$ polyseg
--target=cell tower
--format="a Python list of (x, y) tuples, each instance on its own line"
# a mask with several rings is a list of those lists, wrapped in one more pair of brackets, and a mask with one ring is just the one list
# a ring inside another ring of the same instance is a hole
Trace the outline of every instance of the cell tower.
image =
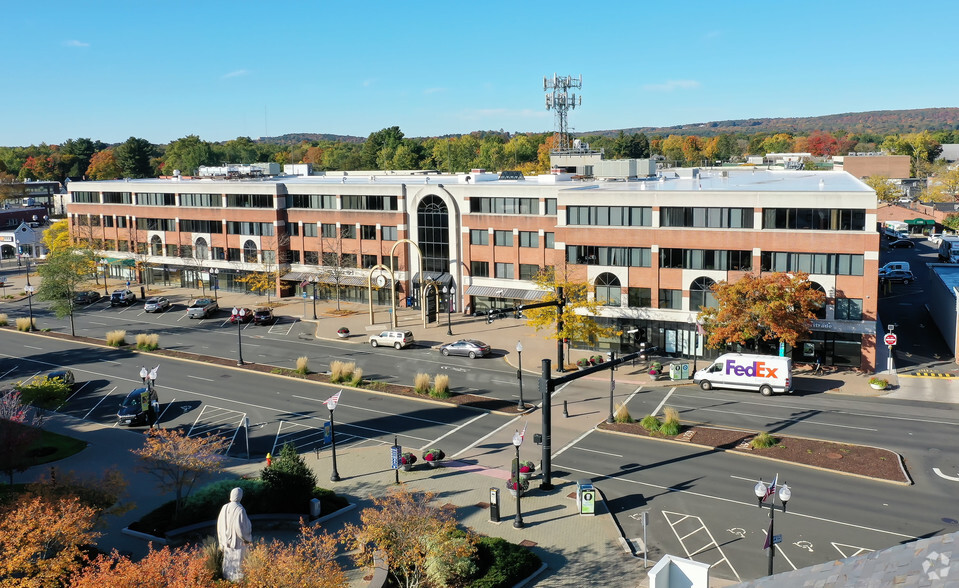
[[(568, 92), (572, 88), (582, 88), (582, 75), (577, 79), (571, 76), (559, 77), (554, 73), (552, 79), (545, 77), (543, 85), (546, 96), (546, 110), (555, 110), (556, 131), (555, 151), (569, 151), (571, 147), (571, 141), (569, 136), (567, 116), (568, 110), (574, 109), (577, 105), (577, 96)], [(581, 106), (581, 95), (578, 102)]]

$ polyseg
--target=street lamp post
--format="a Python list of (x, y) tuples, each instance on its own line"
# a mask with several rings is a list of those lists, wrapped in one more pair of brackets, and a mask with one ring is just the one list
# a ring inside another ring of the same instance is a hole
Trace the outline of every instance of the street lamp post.
[(447, 333), (448, 337), (453, 335), (451, 328), (451, 322), (452, 300), (455, 293), (455, 287), (451, 286), (448, 289), (445, 285), (443, 288), (443, 292), (446, 297), (448, 320), (448, 329)]
[(242, 339), (241, 335), (242, 319), (246, 314), (245, 309), (234, 307), (231, 313), (237, 317), (236, 321), (238, 329), (238, 349), (239, 355), (237, 365), (241, 366), (245, 365), (242, 355)]
[(26, 283), (29, 287), (30, 285), (30, 256), (26, 256)]
[(29, 331), (34, 331), (34, 321), (32, 309), (32, 297), (35, 290), (35, 286), (30, 285), (25, 286), (25, 290), (28, 294), (29, 316)]
[[(758, 507), (763, 508), (765, 499), (770, 498), (769, 504), (769, 525), (764, 548), (768, 550), (768, 560), (767, 575), (772, 575), (774, 566), (775, 544), (779, 542), (774, 534), (774, 517), (777, 489), (778, 473), (772, 482), (769, 486), (765, 485), (762, 479), (755, 485), (754, 492), (758, 500)], [(791, 491), (787, 484), (784, 482), (778, 490), (778, 495), (782, 505), (783, 513), (786, 509), (786, 504), (791, 497)]]
[[(611, 423), (615, 422), (614, 405), (614, 398), (615, 382), (614, 378), (615, 366), (610, 369), (610, 386), (609, 409), (609, 414), (607, 419), (607, 423)], [(615, 360), (615, 353), (610, 351), (609, 356), (610, 361)]]
[(212, 268), (208, 271), (211, 277), (211, 288), (214, 292), (215, 298), (215, 302), (219, 303), (218, 302), (218, 276), (219, 270), (216, 268)]
[(521, 505), (522, 485), (519, 478), (520, 458), (520, 447), (523, 441), (523, 437), (517, 429), (514, 433), (512, 441), (516, 451), (516, 465), (515, 469), (516, 495), (516, 516), (513, 524), (514, 528), (524, 528), (524, 523), (522, 517)]
[(337, 482), (341, 479), (337, 470), (334, 421), (334, 411), (338, 402), (341, 390), (329, 399), (325, 403), (330, 413), (330, 427), (331, 441), (332, 463), (332, 471), (330, 479), (333, 482)]
[(312, 284), (312, 298), (313, 316), (313, 320), (317, 320), (316, 307), (317, 287), (318, 277), (314, 275), (315, 276), (311, 276), (310, 281)]
[(518, 410), (522, 412), (525, 408), (525, 405), (523, 397), (523, 389), (522, 366), (522, 355), (523, 347), (521, 341), (518, 341), (516, 345), (516, 349), (518, 356), (518, 362), (517, 377), (519, 385), (519, 393)]
[(107, 283), (108, 272), (109, 264), (106, 260), (102, 260), (101, 263), (103, 267), (104, 287), (104, 291), (105, 295), (109, 295)]

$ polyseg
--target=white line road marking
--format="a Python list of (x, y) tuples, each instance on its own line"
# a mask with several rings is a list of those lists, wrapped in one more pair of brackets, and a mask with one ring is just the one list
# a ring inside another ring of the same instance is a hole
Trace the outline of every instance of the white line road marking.
[(812, 554), (814, 552), (812, 543), (808, 541), (804, 540), (799, 541), (792, 543), (801, 549), (805, 549)]
[(97, 325), (100, 326), (110, 326), (110, 323), (101, 323), (93, 321), (87, 321), (91, 324)]
[(98, 360), (105, 363), (109, 363), (113, 365), (118, 365), (116, 366), (124, 365), (120, 362), (114, 361), (112, 360), (100, 359)]
[(470, 450), (487, 439), (498, 433), (505, 428), (507, 428), (525, 416), (523, 415), (518, 415), (498, 428), (492, 431), (483, 437), (478, 439), (460, 451), (450, 457), (450, 459), (455, 459), (459, 456)]
[[(352, 410), (357, 410), (370, 412), (409, 419), (441, 426), (454, 426), (447, 422), (410, 416), (402, 414), (392, 413), (392, 412), (355, 406), (351, 406), (348, 407)], [(321, 399), (301, 396), (297, 395), (291, 395), (291, 397), (314, 402), (325, 403), (325, 399)]]
[(191, 375), (187, 374), (187, 377), (191, 378), (205, 381), (210, 382), (214, 382), (215, 380), (207, 378)]
[[(807, 419), (797, 419), (773, 417), (779, 422), (800, 423), (822, 426), (850, 429), (875, 432), (879, 429), (829, 423), (819, 422)], [(738, 416), (747, 416), (761, 418), (771, 418), (770, 415), (716, 409), (692, 406), (674, 405), (675, 408), (680, 408), (724, 414), (734, 414)]]
[(440, 441), (446, 437), (454, 433), (480, 419), (485, 417), (489, 415), (489, 413), (484, 413), (468, 421), (435, 439), (426, 445), (421, 448), (421, 450), (425, 450), (432, 446), (434, 446)]
[(551, 459), (554, 459), (566, 451), (566, 450), (575, 445), (587, 436), (592, 433), (595, 429), (590, 429), (585, 432), (577, 438), (558, 451), (554, 453), (551, 457)]
[(948, 475), (943, 474), (939, 468), (933, 468), (933, 472), (939, 476), (943, 478), (951, 481), (955, 481), (959, 482), (959, 477), (948, 476)]
[(162, 417), (166, 412), (173, 404), (175, 402), (175, 398), (172, 398), (166, 405), (165, 407), (157, 417), (155, 422), (159, 423)]
[[(846, 544), (831, 542), (831, 545), (841, 554), (842, 558), (847, 558), (866, 553), (870, 553), (875, 550)], [(849, 549), (841, 549), (840, 546)]]
[[(783, 548), (782, 543), (777, 550), (780, 556), (784, 557), (791, 567), (794, 570), (798, 569), (796, 567), (786, 554)], [(768, 531), (764, 529), (763, 532), (764, 536), (768, 536)], [(772, 549), (772, 545), (769, 547)]]
[(667, 394), (656, 408), (651, 414), (656, 416), (659, 412), (676, 389), (676, 387), (674, 387), (669, 390), (668, 394)]
[(90, 382), (85, 382), (80, 386), (62, 403), (55, 410), (58, 411), (67, 403)]
[[(662, 511), (663, 515), (674, 534), (679, 539), (680, 543), (688, 558), (692, 559), (693, 556), (715, 547), (721, 556), (719, 560), (713, 563), (711, 568), (723, 562), (727, 564), (738, 581), (742, 580), (733, 566), (731, 562), (725, 554), (700, 517), (693, 515), (685, 515), (681, 513), (666, 511)], [(686, 545), (685, 539), (700, 531), (704, 531), (709, 539), (709, 542), (694, 552), (690, 552)], [(699, 527), (692, 532), (680, 537), (675, 526), (687, 519), (694, 519), (699, 522)], [(679, 517), (675, 521), (671, 520), (670, 516)]]
[(43, 350), (43, 348), (39, 347), (32, 346), (28, 345), (23, 345), (23, 347), (35, 350)]
[(116, 390), (116, 387), (115, 387), (106, 395), (93, 407), (84, 415), (83, 420), (86, 420), (89, 415), (105, 400), (109, 397), (112, 392)]
[(625, 457), (622, 455), (606, 452), (589, 449), (583, 448), (575, 447), (576, 450), (606, 455), (619, 458)]

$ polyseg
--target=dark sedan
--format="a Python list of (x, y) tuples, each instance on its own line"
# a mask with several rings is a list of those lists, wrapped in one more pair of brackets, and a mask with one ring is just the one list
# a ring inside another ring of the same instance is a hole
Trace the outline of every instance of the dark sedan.
[(488, 355), (491, 350), (489, 345), (477, 340), (460, 340), (455, 342), (442, 345), (439, 349), (444, 356), (455, 355), (467, 356), (472, 359), (476, 357), (482, 357)]
[(74, 302), (77, 304), (90, 304), (96, 302), (101, 299), (101, 294), (96, 291), (82, 291), (75, 294)]
[(892, 282), (898, 282), (906, 285), (915, 280), (915, 276), (911, 271), (905, 270), (893, 270), (880, 274), (879, 279), (881, 285), (884, 281)]
[(912, 240), (906, 239), (900, 239), (890, 242), (888, 247), (892, 249), (901, 248), (914, 248), (915, 244)]

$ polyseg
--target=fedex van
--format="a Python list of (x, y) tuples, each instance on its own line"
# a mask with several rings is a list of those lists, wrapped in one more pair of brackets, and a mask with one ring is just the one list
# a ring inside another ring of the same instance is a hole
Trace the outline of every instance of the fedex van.
[(775, 392), (792, 392), (792, 362), (790, 358), (765, 355), (735, 354), (725, 354), (716, 359), (712, 365), (694, 374), (693, 381), (705, 391), (714, 388), (722, 388), (758, 391), (765, 396), (769, 396)]

